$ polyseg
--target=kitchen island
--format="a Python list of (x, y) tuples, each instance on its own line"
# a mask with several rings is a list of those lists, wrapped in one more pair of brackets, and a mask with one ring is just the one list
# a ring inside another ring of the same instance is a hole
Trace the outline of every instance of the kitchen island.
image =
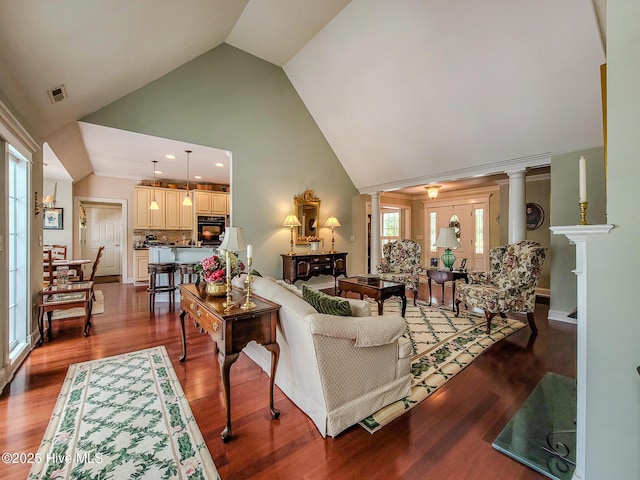
[(218, 252), (217, 247), (209, 246), (203, 246), (171, 245), (159, 245), (157, 246), (149, 246), (149, 263), (167, 263), (171, 262), (182, 263), (195, 263)]
[[(149, 246), (149, 263), (174, 263), (178, 264), (185, 263), (196, 263), (205, 258), (218, 253), (217, 247), (208, 246), (164, 245)], [(155, 303), (169, 303), (169, 293), (165, 292), (158, 292), (155, 296)], [(157, 287), (168, 286), (168, 281), (166, 275), (158, 275), (156, 282)], [(177, 268), (174, 277), (174, 283), (176, 286), (181, 284), (182, 279)], [(179, 302), (179, 293), (176, 288), (174, 301)]]

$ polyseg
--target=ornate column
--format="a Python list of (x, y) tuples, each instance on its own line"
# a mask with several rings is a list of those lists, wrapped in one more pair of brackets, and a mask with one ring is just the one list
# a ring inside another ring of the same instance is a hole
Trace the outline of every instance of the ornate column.
[(371, 229), (370, 262), (370, 269), (372, 274), (377, 274), (377, 266), (380, 262), (381, 258), (380, 229), (380, 198), (381, 192), (376, 192), (371, 194)]
[(507, 172), (509, 179), (509, 213), (508, 236), (508, 243), (511, 244), (526, 239), (526, 211), (525, 188), (525, 170), (514, 172)]
[(595, 225), (553, 226), (549, 228), (555, 234), (564, 234), (576, 247), (576, 267), (573, 271), (577, 277), (577, 377), (576, 381), (577, 385), (576, 452), (576, 467), (572, 479), (585, 480), (586, 446), (586, 397), (587, 387), (586, 383), (587, 347), (587, 329), (588, 325), (587, 306), (587, 238), (592, 235), (599, 234), (608, 234), (614, 225)]

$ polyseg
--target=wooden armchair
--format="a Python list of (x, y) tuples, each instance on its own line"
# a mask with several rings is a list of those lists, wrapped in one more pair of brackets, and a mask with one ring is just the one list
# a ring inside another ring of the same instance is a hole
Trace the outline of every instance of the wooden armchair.
[(421, 251), (421, 244), (409, 239), (403, 239), (388, 243), (383, 246), (383, 251), (384, 257), (376, 269), (382, 279), (393, 281), (402, 282), (413, 292), (414, 304), (415, 306), (418, 295), (419, 281), (419, 277), (424, 268), (420, 265)]
[(534, 317), (536, 295), (535, 291), (545, 258), (545, 249), (539, 243), (532, 241), (521, 241), (516, 243), (491, 249), (490, 253), (491, 267), (491, 272), (472, 272), (468, 274), (469, 284), (460, 283), (457, 287), (455, 302), (456, 306), (456, 316), (458, 316), (461, 302), (484, 310), (486, 321), (486, 332), (490, 333), (491, 321), (498, 312), (503, 318), (506, 312), (526, 313), (529, 325), (533, 333), (537, 333)]

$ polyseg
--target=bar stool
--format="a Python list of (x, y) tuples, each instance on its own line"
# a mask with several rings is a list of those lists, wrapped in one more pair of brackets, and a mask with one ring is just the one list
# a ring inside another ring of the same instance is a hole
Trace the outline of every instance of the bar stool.
[[(176, 289), (174, 278), (174, 275), (176, 271), (176, 263), (148, 263), (149, 285), (148, 289), (149, 295), (149, 307), (150, 311), (154, 311), (155, 303), (155, 294), (161, 292), (169, 292), (169, 306), (170, 310), (173, 310), (174, 300), (174, 293)], [(167, 274), (168, 278), (167, 285), (159, 286), (157, 284), (157, 275)]]
[(195, 283), (199, 274), (194, 271), (195, 263), (180, 263), (178, 267), (182, 284), (191, 283)]

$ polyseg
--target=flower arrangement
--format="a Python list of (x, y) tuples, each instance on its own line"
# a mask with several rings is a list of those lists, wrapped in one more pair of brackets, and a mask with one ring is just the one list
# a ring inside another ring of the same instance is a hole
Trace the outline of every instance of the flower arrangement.
[[(214, 255), (203, 259), (194, 266), (194, 271), (199, 273), (201, 278), (202, 279), (207, 282), (224, 282), (226, 277), (226, 261), (225, 256)], [(238, 258), (235, 254), (231, 253), (230, 256), (231, 276), (233, 277), (244, 271), (245, 265)]]

